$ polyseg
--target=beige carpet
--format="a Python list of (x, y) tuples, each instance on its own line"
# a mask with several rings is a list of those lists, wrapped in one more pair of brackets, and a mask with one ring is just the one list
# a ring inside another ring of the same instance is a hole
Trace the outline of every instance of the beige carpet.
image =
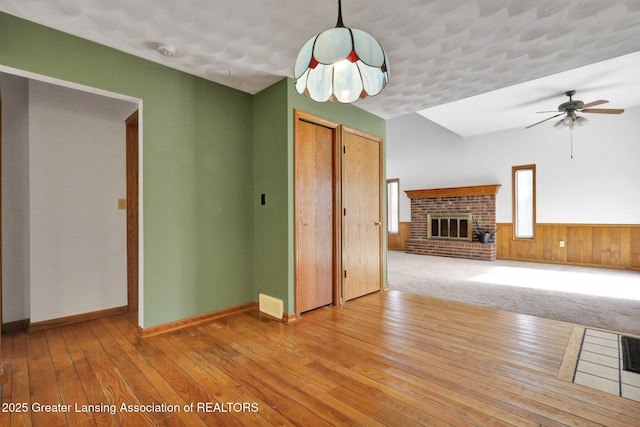
[(640, 272), (606, 269), (507, 261), (479, 261), (408, 254), (400, 251), (388, 251), (388, 283), (391, 289), (420, 294), (433, 297), (570, 322), (617, 332), (640, 335)]

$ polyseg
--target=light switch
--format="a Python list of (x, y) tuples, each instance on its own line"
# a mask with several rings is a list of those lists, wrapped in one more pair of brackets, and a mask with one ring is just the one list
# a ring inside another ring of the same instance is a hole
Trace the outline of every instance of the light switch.
[(118, 209), (121, 210), (125, 210), (126, 208), (126, 199), (118, 199)]

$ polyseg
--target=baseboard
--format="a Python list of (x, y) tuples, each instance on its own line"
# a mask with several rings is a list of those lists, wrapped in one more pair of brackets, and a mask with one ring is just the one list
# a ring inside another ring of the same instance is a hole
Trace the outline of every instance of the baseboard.
[(605, 269), (617, 270), (640, 271), (639, 267), (626, 266), (584, 263), (561, 261), (542, 260), (538, 259), (528, 258), (506, 257), (496, 257), (497, 260), (524, 262), (538, 263), (543, 264), (558, 265), (578, 267), (583, 267)]
[(138, 335), (143, 338), (149, 337), (166, 333), (187, 327), (196, 325), (210, 321), (214, 319), (230, 315), (247, 311), (258, 310), (258, 302), (252, 302), (216, 311), (179, 320), (147, 328), (138, 327)]
[(19, 320), (5, 323), (1, 326), (2, 333), (7, 333), (24, 331), (28, 330), (30, 323), (30, 319), (23, 319)]
[(28, 332), (34, 332), (55, 327), (79, 323), (91, 320), (123, 314), (128, 312), (128, 306), (121, 306), (123, 307), (118, 307), (90, 312), (43, 321), (28, 324)]
[(298, 318), (296, 315), (296, 313), (284, 313), (283, 315), (282, 322), (287, 324), (298, 320)]

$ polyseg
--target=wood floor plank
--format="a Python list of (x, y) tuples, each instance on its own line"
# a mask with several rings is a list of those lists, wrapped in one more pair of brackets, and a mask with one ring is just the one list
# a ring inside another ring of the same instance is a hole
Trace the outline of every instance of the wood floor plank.
[(89, 404), (80, 379), (76, 370), (61, 332), (60, 328), (54, 328), (46, 331), (48, 343), (60, 393), (61, 403), (68, 405), (74, 409), (65, 412), (68, 424), (74, 426), (87, 426), (98, 425), (92, 413), (75, 411), (76, 405), (82, 406)]
[[(179, 360), (180, 366), (188, 372), (195, 382), (199, 384), (203, 390), (206, 390), (209, 397), (203, 402), (221, 403), (223, 406), (229, 402), (239, 402), (243, 400), (235, 393), (236, 389), (235, 384), (230, 387), (225, 384), (225, 379), (229, 378), (225, 373), (215, 368), (210, 367), (209, 364), (216, 366), (221, 360), (217, 355), (209, 360), (201, 356), (201, 352), (205, 352), (208, 350), (202, 349), (198, 352), (191, 352), (188, 356)], [(227, 413), (218, 413), (208, 416), (215, 419), (217, 424), (224, 425), (242, 425), (243, 423), (240, 416), (236, 416), (233, 412)], [(253, 413), (246, 416), (246, 421), (250, 420), (255, 425), (261, 425), (265, 424), (261, 415)]]
[(35, 426), (62, 426), (67, 425), (67, 420), (64, 412), (45, 412), (40, 409), (40, 405), (54, 405), (60, 403), (61, 398), (45, 332), (41, 331), (30, 334), (27, 344), (29, 379), (31, 423)]
[[(60, 330), (77, 374), (82, 384), (85, 396), (88, 404), (96, 405), (106, 403), (107, 399), (81, 347), (75, 334), (76, 326), (60, 327)], [(115, 416), (108, 411), (93, 411), (92, 414), (97, 424), (101, 426), (111, 426), (118, 425)], [(81, 406), (83, 399), (81, 395), (69, 396), (69, 401), (73, 400)]]
[[(204, 349), (200, 352), (191, 351), (190, 342), (184, 338), (179, 340), (174, 340), (174, 345), (185, 352), (192, 361), (188, 363), (194, 363), (201, 369), (207, 372), (207, 374), (214, 378), (235, 395), (238, 402), (249, 402), (257, 405), (260, 418), (255, 417), (251, 417), (244, 415), (243, 418), (250, 418), (252, 423), (256, 425), (261, 425), (265, 423), (268, 425), (288, 425), (289, 421), (271, 407), (261, 400), (239, 381), (239, 378), (233, 377), (225, 372), (222, 368), (225, 358), (210, 349)], [(208, 417), (215, 420), (215, 414)]]
[[(216, 366), (217, 377), (224, 379), (242, 378), (244, 386), (249, 386), (254, 393), (259, 391), (257, 400), (254, 396), (253, 401), (265, 410), (265, 415), (272, 420), (279, 418), (276, 414), (271, 414), (267, 407), (277, 406), (284, 417), (281, 421), (287, 423), (293, 418), (299, 417), (307, 423), (322, 425), (323, 421), (293, 399), (286, 396), (286, 383), (282, 380), (275, 385), (254, 369), (248, 369), (247, 363), (243, 363), (242, 354), (236, 350), (228, 347), (224, 344), (224, 329), (218, 329), (217, 338), (209, 342), (216, 344), (209, 348), (203, 348), (202, 344), (198, 345), (195, 341), (199, 341), (207, 335), (203, 328), (199, 328), (198, 333), (191, 336), (181, 336), (185, 350), (193, 346), (200, 349), (197, 356), (192, 354), (191, 358), (195, 360), (202, 359), (207, 364)], [(239, 398), (248, 399), (244, 394)], [(233, 398), (229, 396), (228, 400)]]
[[(120, 349), (126, 353), (134, 364), (159, 393), (163, 402), (171, 402), (182, 406), (183, 407), (188, 404), (176, 391), (173, 387), (157, 369), (139, 352), (139, 346), (135, 345), (140, 343), (134, 326), (124, 318), (116, 317), (118, 318), (111, 317), (101, 322), (105, 328), (119, 344)], [(204, 421), (193, 412), (183, 412), (181, 421), (177, 415), (170, 415), (164, 420), (157, 423), (159, 425), (178, 425), (184, 421), (189, 426), (194, 426), (205, 425)]]
[[(122, 349), (122, 343), (114, 339), (104, 326), (100, 321), (87, 322), (91, 330), (102, 345), (102, 347), (112, 362), (119, 375), (117, 376), (124, 380), (124, 385), (131, 390), (131, 394), (135, 397), (135, 403), (145, 405), (166, 403), (162, 397), (157, 391), (154, 384), (148, 380), (142, 373), (139, 368)], [(171, 413), (161, 412), (151, 412), (150, 415), (154, 422), (158, 422), (171, 415)]]
[[(358, 298), (339, 308), (321, 308), (304, 314), (299, 321), (284, 324), (255, 312), (237, 313), (202, 324), (143, 339), (137, 335), (136, 314), (127, 314), (33, 333), (13, 332), (3, 335), (3, 403), (27, 402), (28, 412), (0, 413), (0, 426), (115, 425), (184, 426), (211, 425), (245, 426), (292, 425), (452, 425), (456, 426), (487, 425), (532, 426), (596, 425), (611, 426), (640, 425), (640, 403), (574, 384), (563, 379), (570, 370), (571, 349), (576, 347), (575, 332), (582, 326), (402, 293), (389, 291)], [(30, 407), (34, 403), (97, 405), (93, 410), (75, 413), (33, 412)], [(177, 407), (178, 411), (122, 411), (119, 407), (163, 403)]]
[[(19, 405), (20, 409), (16, 407), (8, 412), (12, 426), (29, 425), (31, 421), (30, 414), (30, 410), (23, 410), (25, 404), (30, 405), (29, 373), (28, 368), (27, 337), (26, 333), (17, 333), (13, 335), (12, 345), (11, 374), (11, 389), (3, 387), (3, 400), (15, 405)], [(2, 414), (7, 416), (7, 413)]]
[[(1, 356), (0, 362), (4, 362), (2, 375), (0, 373), (0, 385), (4, 390), (4, 392), (0, 392), (1, 397), (0, 404), (5, 405), (10, 403), (8, 396), (10, 396), (11, 385), (12, 381), (12, 365), (13, 343), (12, 335), (6, 335), (2, 341), (2, 348), (0, 348), (1, 353), (0, 358)], [(9, 412), (4, 412), (0, 410), (0, 427), (6, 427), (10, 426), (11, 416)]]

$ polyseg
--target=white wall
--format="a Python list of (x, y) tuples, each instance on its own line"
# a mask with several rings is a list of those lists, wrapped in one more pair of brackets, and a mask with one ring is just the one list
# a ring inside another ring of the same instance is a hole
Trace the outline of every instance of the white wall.
[(29, 306), (30, 302), (29, 289), (29, 184), (28, 163), (29, 159), (28, 132), (28, 79), (0, 73), (0, 86), (2, 90), (2, 218), (3, 225), (2, 236), (2, 272), (3, 278), (2, 321), (6, 323), (29, 318)]
[(35, 322), (126, 305), (126, 210), (117, 210), (117, 198), (126, 198), (125, 127), (124, 121), (137, 107), (129, 103), (35, 81), (29, 81), (29, 158), (30, 198), (30, 310), (31, 322)]
[(448, 156), (461, 150), (465, 145), (462, 137), (447, 130), (417, 114), (413, 113), (387, 121), (386, 126), (386, 175), (388, 179), (399, 178), (400, 182), (400, 222), (407, 222), (411, 221), (410, 212), (410, 200), (406, 195), (405, 191), (410, 190), (470, 185), (466, 177), (462, 176), (452, 168), (445, 167), (444, 163)]
[[(552, 223), (640, 224), (640, 168), (638, 164), (640, 157), (640, 107), (628, 108), (623, 115), (589, 115), (590, 123), (574, 132), (574, 158), (570, 159), (570, 134), (568, 129), (557, 130), (550, 124), (543, 124), (527, 130), (518, 128), (464, 139), (415, 114), (387, 121), (387, 178), (400, 178), (401, 190), (489, 184), (497, 183), (502, 185), (497, 196), (497, 222), (511, 222), (511, 166), (536, 163), (537, 187), (537, 223)], [(410, 221), (410, 204), (404, 193), (401, 205), (401, 221)], [(455, 157), (458, 162), (454, 167), (446, 163)]]

